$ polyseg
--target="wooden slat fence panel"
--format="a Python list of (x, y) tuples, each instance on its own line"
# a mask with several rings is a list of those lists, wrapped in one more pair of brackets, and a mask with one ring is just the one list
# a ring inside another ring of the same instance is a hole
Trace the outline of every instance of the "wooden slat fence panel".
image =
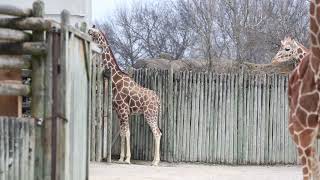
[(34, 168), (33, 166), (34, 162), (35, 140), (35, 123), (34, 119), (26, 118), (4, 117), (0, 117), (0, 180), (13, 179), (24, 179), (29, 180), (33, 179), (34, 173)]
[[(176, 72), (170, 75), (170, 70), (161, 71), (157, 70), (136, 70), (133, 77), (140, 85), (155, 90), (161, 98), (162, 106), (162, 112), (159, 124), (163, 134), (161, 141), (161, 160), (167, 161), (190, 162), (201, 162), (231, 164), (297, 164), (297, 153), (287, 130), (288, 107), (287, 90), (288, 76), (279, 74), (253, 74), (246, 72), (242, 72), (226, 74), (219, 74), (212, 72)], [(131, 117), (130, 129), (131, 133), (131, 150), (133, 159), (146, 160), (153, 160), (154, 143), (152, 134), (142, 115)], [(113, 116), (113, 139), (115, 143), (112, 150), (113, 155), (119, 155), (120, 149), (119, 138), (115, 141), (119, 131), (117, 118)]]

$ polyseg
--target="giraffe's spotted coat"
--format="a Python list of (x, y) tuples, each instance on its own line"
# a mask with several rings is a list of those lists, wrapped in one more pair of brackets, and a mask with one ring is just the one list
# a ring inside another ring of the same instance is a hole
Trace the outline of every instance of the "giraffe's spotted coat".
[(290, 111), (289, 114), (289, 132), (293, 140), (297, 147), (299, 156), (302, 164), (303, 180), (310, 180), (312, 178), (316, 180), (320, 180), (320, 170), (319, 161), (316, 156), (315, 147), (315, 142), (319, 133), (319, 124), (320, 102), (320, 46), (319, 42), (320, 36), (319, 37), (320, 17), (320, 1), (312, 0), (310, 4), (310, 25), (311, 47), (310, 53), (303, 53), (304, 57), (299, 64), (294, 70), (290, 76), (289, 81), (289, 86), (288, 90)]
[(161, 135), (162, 135), (160, 130), (158, 127), (158, 118), (161, 110), (160, 103), (160, 99), (158, 95), (153, 91), (143, 87), (139, 85), (131, 78), (125, 73), (121, 71), (116, 61), (111, 49), (105, 36), (100, 30), (94, 28), (90, 28), (88, 32), (94, 42), (98, 44), (102, 51), (103, 64), (106, 68), (111, 69), (112, 73), (113, 108), (117, 113), (120, 124), (121, 148), (121, 154), (120, 160), (123, 160), (124, 154), (124, 137), (127, 141), (127, 157), (126, 162), (130, 163), (130, 159), (131, 155), (130, 150), (130, 137), (129, 120), (129, 116), (133, 114), (143, 114), (145, 119), (147, 123), (150, 127), (155, 139), (155, 155), (153, 165), (157, 165), (159, 162), (159, 147)]

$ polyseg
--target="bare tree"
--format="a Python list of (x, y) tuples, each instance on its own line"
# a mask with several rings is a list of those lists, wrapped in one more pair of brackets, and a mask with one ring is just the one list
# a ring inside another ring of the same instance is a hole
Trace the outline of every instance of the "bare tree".
[(133, 5), (129, 8), (121, 8), (116, 11), (114, 17), (104, 22), (99, 22), (100, 26), (107, 34), (115, 52), (120, 59), (124, 66), (132, 66), (138, 59), (153, 58), (161, 57), (163, 54), (167, 54), (171, 59), (198, 58), (206, 58), (210, 64), (218, 59), (225, 58), (240, 61), (248, 61), (258, 63), (268, 63), (278, 48), (281, 40), (286, 36), (290, 36), (305, 44), (308, 38), (307, 32), (308, 20), (308, 2), (299, 0), (214, 0), (166, 0), (162, 1), (137, 4)]
[(174, 10), (174, 5), (172, 2), (168, 1), (155, 4), (146, 4), (133, 6), (132, 9), (117, 9), (115, 15), (111, 21), (100, 22), (100, 27), (109, 35), (110, 41), (116, 52), (125, 64), (132, 66), (138, 59), (145, 58), (154, 58), (159, 57), (163, 54), (167, 54), (174, 60), (183, 58), (187, 49), (192, 45), (195, 39), (192, 28), (187, 24), (188, 22), (182, 19), (178, 12)]

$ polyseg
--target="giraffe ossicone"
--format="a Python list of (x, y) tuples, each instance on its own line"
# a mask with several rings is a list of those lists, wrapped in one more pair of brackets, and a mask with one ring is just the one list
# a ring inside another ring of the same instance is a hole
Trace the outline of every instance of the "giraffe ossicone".
[(320, 0), (311, 0), (310, 5), (310, 28), (311, 46), (310, 51), (301, 61), (291, 74), (289, 80), (288, 94), (289, 98), (289, 122), (288, 129), (294, 143), (296, 144), (298, 152), (303, 168), (303, 180), (311, 180), (312, 177), (315, 180), (320, 180), (320, 171), (319, 160), (315, 148), (315, 143), (319, 134), (320, 93), (320, 39)]
[(303, 58), (309, 53), (309, 50), (300, 43), (290, 37), (286, 37), (285, 39), (281, 41), (281, 45), (279, 50), (275, 56), (276, 57), (272, 58), (272, 64), (274, 64), (288, 61), (293, 60), (297, 60), (298, 63), (300, 63)]
[[(125, 161), (125, 162), (130, 164), (131, 157), (130, 144), (129, 116), (133, 114), (143, 114), (145, 119), (151, 130), (155, 141), (154, 146), (154, 159), (151, 165), (158, 165), (160, 161), (160, 142), (162, 134), (158, 126), (158, 120), (160, 116), (161, 112), (161, 108), (160, 99), (156, 92), (138, 85), (136, 82), (120, 69), (113, 54), (106, 37), (103, 32), (95, 28), (89, 28), (88, 33), (94, 42), (102, 49), (102, 53), (103, 63), (104, 67), (112, 71), (112, 87), (113, 97), (112, 101), (113, 109), (116, 111), (120, 125), (120, 129), (121, 147), (120, 157), (119, 161), (121, 162)], [(125, 147), (126, 149), (126, 155), (125, 152)]]

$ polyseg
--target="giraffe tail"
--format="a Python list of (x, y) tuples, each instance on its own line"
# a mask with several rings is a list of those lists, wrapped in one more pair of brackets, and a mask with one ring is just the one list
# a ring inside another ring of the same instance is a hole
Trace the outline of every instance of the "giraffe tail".
[(159, 97), (158, 106), (159, 109), (158, 114), (158, 127), (160, 131), (161, 135), (162, 133), (162, 129), (161, 131), (159, 124), (160, 126), (160, 121), (162, 117), (162, 108), (160, 99)]

